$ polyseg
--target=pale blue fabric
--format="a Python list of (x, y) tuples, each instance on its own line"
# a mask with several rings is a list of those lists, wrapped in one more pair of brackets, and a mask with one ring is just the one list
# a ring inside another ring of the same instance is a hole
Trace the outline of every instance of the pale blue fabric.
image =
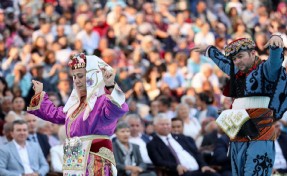
[(232, 174), (234, 176), (271, 176), (272, 172), (272, 168), (274, 163), (275, 157), (275, 148), (274, 141), (251, 141), (249, 142), (231, 142), (230, 149), (231, 154)]
[[(5, 145), (1, 146), (0, 151), (0, 176), (18, 176), (24, 173), (24, 168), (19, 154), (18, 153), (16, 146), (13, 141)], [(27, 142), (26, 145), (27, 148), (30, 165), (32, 170), (40, 174), (40, 176), (43, 176), (47, 174), (49, 170), (49, 166), (47, 162), (39, 145), (33, 142)]]
[[(282, 67), (282, 63), (284, 58), (283, 48), (273, 47), (269, 47), (270, 53), (268, 60), (260, 64), (257, 69), (252, 71), (246, 78), (246, 86), (244, 94), (244, 97), (251, 96), (268, 96), (271, 98), (270, 103), (268, 108), (272, 109), (274, 113), (274, 118), (277, 120), (281, 118), (283, 114), (287, 109), (287, 75), (284, 67)], [(216, 64), (220, 69), (228, 75), (230, 75), (230, 66), (232, 61), (226, 57), (215, 47), (211, 46), (208, 50), (208, 55)], [(234, 72), (237, 74), (238, 70), (236, 66)]]

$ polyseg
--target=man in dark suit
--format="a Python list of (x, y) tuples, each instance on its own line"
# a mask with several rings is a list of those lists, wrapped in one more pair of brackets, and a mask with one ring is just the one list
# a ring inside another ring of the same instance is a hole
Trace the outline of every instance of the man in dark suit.
[(218, 172), (223, 176), (232, 176), (231, 165), (230, 155), (228, 153), (229, 144), (230, 140), (228, 136), (226, 135), (220, 130), (221, 136), (217, 138), (217, 140), (215, 143), (213, 158), (213, 164), (220, 167)]
[(47, 159), (50, 152), (50, 149), (51, 147), (49, 143), (48, 137), (46, 135), (39, 133), (35, 132), (37, 131), (37, 117), (32, 114), (26, 113), (24, 117), (24, 118), (28, 125), (29, 135), (27, 140), (32, 141), (30, 142), (35, 142), (39, 144), (46, 159)]
[(173, 135), (169, 132), (171, 132), (171, 121), (167, 116), (159, 115), (154, 119), (154, 123), (156, 135), (154, 137), (147, 145), (148, 153), (155, 166), (162, 167), (168, 170), (168, 175), (173, 176), (181, 175), (188, 176), (197, 176), (218, 175), (214, 170), (206, 165), (202, 158), (200, 153), (198, 151), (194, 142), (190, 142), (186, 136), (182, 135)]
[(275, 124), (276, 135), (278, 136), (277, 140), (275, 142), (275, 151), (276, 151), (274, 164), (273, 169), (273, 173), (286, 174), (287, 172), (287, 138), (287, 134), (282, 131), (281, 130), (281, 125), (279, 121), (278, 120)]
[(219, 134), (219, 131), (216, 123), (213, 119), (212, 121), (209, 121), (204, 128), (205, 133), (204, 133), (202, 142), (200, 147), (199, 150), (203, 155), (204, 159), (208, 164), (212, 164), (213, 150), (214, 152), (215, 145), (218, 139), (221, 134)]

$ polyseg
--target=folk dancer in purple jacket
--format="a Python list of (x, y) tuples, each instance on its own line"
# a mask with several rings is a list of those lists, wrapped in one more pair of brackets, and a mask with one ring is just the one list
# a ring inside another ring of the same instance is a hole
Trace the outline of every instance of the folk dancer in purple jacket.
[(65, 106), (63, 107), (55, 107), (49, 99), (47, 94), (43, 90), (43, 83), (33, 80), (33, 86), (35, 93), (28, 108), (28, 112), (53, 123), (60, 124), (65, 124), (67, 139), (64, 146), (64, 154), (63, 173), (65, 176), (76, 175), (95, 175), (116, 176), (115, 161), (112, 149), (112, 143), (109, 138), (114, 132), (117, 121), (122, 116), (128, 111), (128, 107), (125, 101), (125, 95), (114, 81), (115, 75), (112, 68), (96, 56), (87, 56), (83, 53), (72, 56), (69, 62), (69, 66), (72, 72), (74, 88)]

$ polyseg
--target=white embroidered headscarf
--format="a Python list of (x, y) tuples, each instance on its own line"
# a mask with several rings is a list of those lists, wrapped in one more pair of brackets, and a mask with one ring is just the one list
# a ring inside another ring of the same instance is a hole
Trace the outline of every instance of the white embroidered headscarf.
[[(94, 107), (98, 97), (104, 94), (105, 94), (105, 82), (104, 84), (102, 73), (100, 68), (113, 69), (101, 59), (96, 56), (92, 55), (90, 56), (86, 56), (86, 82), (87, 96), (86, 94), (87, 105), (84, 112), (83, 119), (84, 121), (88, 118), (89, 114)], [(67, 114), (67, 117), (70, 117), (73, 112), (79, 107), (80, 103), (80, 97), (74, 85), (73, 91), (72, 92), (67, 102), (64, 107), (63, 111)]]

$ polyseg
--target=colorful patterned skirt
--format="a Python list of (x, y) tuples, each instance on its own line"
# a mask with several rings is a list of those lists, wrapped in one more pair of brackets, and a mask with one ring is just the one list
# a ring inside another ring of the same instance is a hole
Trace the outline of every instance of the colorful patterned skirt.
[(81, 137), (77, 137), (71, 138), (66, 140), (64, 147), (64, 153), (63, 176), (116, 176), (117, 174), (116, 166), (114, 156), (112, 150), (112, 143), (108, 136), (102, 136), (92, 135), (90, 136)]

